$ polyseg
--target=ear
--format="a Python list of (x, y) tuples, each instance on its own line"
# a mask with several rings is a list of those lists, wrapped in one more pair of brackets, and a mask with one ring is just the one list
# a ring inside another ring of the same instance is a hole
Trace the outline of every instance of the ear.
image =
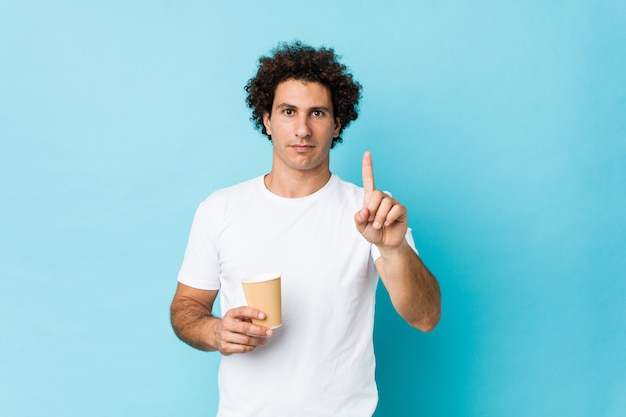
[(339, 133), (341, 129), (341, 123), (339, 118), (335, 118), (335, 126), (333, 134), (333, 137), (336, 138), (339, 136)]
[(268, 135), (271, 135), (271, 123), (270, 116), (268, 112), (265, 112), (263, 115), (263, 124), (265, 127)]

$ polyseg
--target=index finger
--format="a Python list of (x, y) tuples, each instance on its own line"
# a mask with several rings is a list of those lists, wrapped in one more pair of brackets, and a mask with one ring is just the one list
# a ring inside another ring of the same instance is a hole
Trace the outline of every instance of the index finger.
[(367, 151), (363, 154), (362, 167), (362, 180), (364, 191), (364, 199), (366, 203), (369, 199), (369, 198), (375, 189), (372, 159), (371, 152)]
[(226, 315), (230, 315), (231, 317), (239, 319), (243, 318), (248, 319), (259, 319), (261, 320), (265, 318), (265, 313), (255, 308), (247, 306), (240, 306), (227, 311)]
[(227, 323), (227, 328), (231, 331), (245, 334), (249, 336), (267, 336), (270, 329), (263, 325), (262, 321), (266, 319), (266, 315), (258, 309), (246, 306), (242, 306), (240, 307), (236, 307), (226, 312), (224, 319), (230, 318), (229, 323)]

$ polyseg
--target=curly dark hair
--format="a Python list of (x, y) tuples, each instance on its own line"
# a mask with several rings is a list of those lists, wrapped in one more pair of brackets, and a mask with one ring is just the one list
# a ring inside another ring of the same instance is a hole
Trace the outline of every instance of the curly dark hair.
[(338, 118), (341, 124), (339, 135), (333, 141), (331, 148), (342, 142), (341, 133), (350, 123), (358, 118), (358, 105), (361, 98), (362, 87), (347, 70), (347, 67), (339, 62), (340, 55), (335, 54), (334, 49), (324, 47), (316, 48), (303, 44), (299, 40), (292, 43), (281, 43), (272, 51), (270, 56), (263, 56), (258, 59), (258, 70), (255, 76), (249, 80), (244, 89), (247, 93), (246, 101), (247, 105), (252, 111), (251, 120), (256, 128), (272, 140), (263, 123), (263, 115), (267, 113), (271, 114), (276, 88), (281, 82), (291, 79), (313, 82), (318, 82), (330, 89), (334, 117)]

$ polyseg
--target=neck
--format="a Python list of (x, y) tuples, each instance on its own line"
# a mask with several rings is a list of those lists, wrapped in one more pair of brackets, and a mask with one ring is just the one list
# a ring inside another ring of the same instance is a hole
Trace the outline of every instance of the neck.
[(328, 170), (318, 172), (314, 174), (308, 173), (302, 173), (299, 175), (282, 175), (274, 169), (265, 176), (264, 180), (266, 188), (273, 193), (282, 197), (289, 198), (299, 198), (308, 196), (316, 192), (325, 186), (328, 182), (332, 173)]

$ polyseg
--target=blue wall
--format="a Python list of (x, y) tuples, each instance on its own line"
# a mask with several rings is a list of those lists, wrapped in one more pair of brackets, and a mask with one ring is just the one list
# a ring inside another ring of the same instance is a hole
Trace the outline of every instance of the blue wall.
[(52, 416), (209, 416), (216, 410), (216, 355), (197, 352), (177, 341), (169, 328), (168, 309), (195, 205), (211, 191), (269, 170), (270, 144), (251, 128), (242, 87), (254, 72), (257, 58), (283, 40), (299, 39), (335, 47), (365, 87), (361, 118), (345, 132), (345, 143), (332, 151), (333, 171), (347, 179), (360, 182), (360, 155), (366, 148), (373, 151), (378, 186), (393, 191), (409, 208), (411, 226), (423, 258), (441, 281), (445, 311), (439, 327), (429, 335), (413, 331), (394, 314), (383, 289), (379, 293), (375, 336), (381, 401), (376, 417), (405, 416), (612, 416), (626, 415), (626, 70), (626, 3), (622, 1), (497, 2), (425, 1), (210, 2), (206, 1), (48, 2), (0, 2), (0, 266), (0, 415), (15, 417)]

